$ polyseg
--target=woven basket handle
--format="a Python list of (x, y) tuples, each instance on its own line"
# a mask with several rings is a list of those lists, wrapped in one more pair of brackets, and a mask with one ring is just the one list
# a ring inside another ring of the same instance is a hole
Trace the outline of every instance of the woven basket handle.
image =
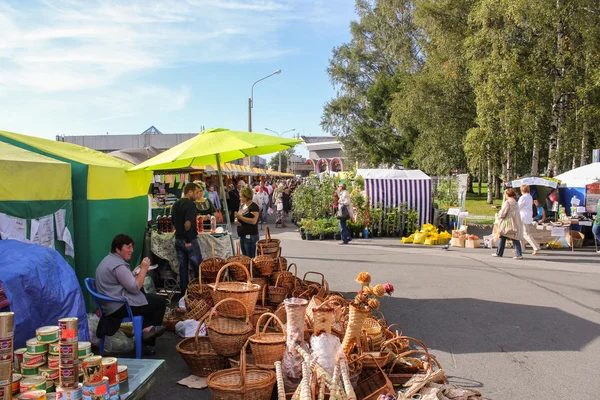
[(210, 312), (208, 319), (207, 326), (211, 325), (213, 313), (217, 310), (218, 306), (225, 302), (232, 301), (236, 302), (242, 305), (244, 308), (246, 315), (245, 323), (249, 323), (249, 311), (246, 305), (241, 301), (235, 298), (225, 298), (214, 305), (214, 306)]
[(270, 322), (274, 319), (278, 323), (281, 328), (282, 332), (285, 332), (285, 327), (282, 322), (275, 314), (269, 312), (261, 315), (258, 320), (256, 324), (256, 329), (255, 333), (258, 334), (260, 333), (260, 324), (264, 317), (269, 317), (269, 319), (265, 324), (263, 327), (262, 333), (265, 333), (268, 326)]
[(262, 291), (262, 306), (265, 307), (266, 300), (267, 286), (268, 285), (264, 285)]
[(240, 357), (240, 387), (245, 388), (246, 384), (246, 374), (247, 360), (246, 356), (247, 350), (247, 346), (249, 342), (249, 340), (247, 340), (241, 350)]
[(195, 334), (194, 340), (196, 352), (196, 354), (200, 355), (200, 347), (198, 341), (199, 337), (198, 335), (201, 327), (203, 323), (206, 319), (207, 318), (207, 314), (203, 315), (205, 316), (202, 316), (198, 323), (198, 325)]
[(325, 278), (323, 274), (319, 272), (313, 271), (309, 271), (305, 273), (303, 279), (301, 280), (306, 281), (306, 279), (307, 275), (311, 274), (320, 275), (321, 277), (321, 286), (324, 287), (325, 285)]
[(212, 253), (212, 258), (215, 259), (215, 256), (214, 243), (211, 243)]
[(270, 230), (268, 226), (266, 226), (265, 229), (265, 238), (267, 244), (271, 239)]
[(273, 287), (277, 288), (278, 286), (279, 281), (282, 275), (282, 273), (278, 273), (277, 280), (276, 278), (275, 286)]
[(398, 324), (393, 324), (389, 325), (385, 328), (387, 329), (391, 331), (392, 331), (391, 329), (392, 327), (396, 327), (400, 328), (398, 334), (398, 330), (396, 330), (396, 335), (394, 336), (398, 337), (403, 336), (403, 331), (400, 325)]
[(297, 276), (298, 268), (296, 264), (297, 263), (291, 263), (290, 265), (289, 263), (289, 267), (288, 265), (287, 271), (291, 271), (290, 270), (293, 265), (295, 271), (294, 274), (294, 278), (298, 277)]
[(361, 356), (360, 356), (355, 360), (353, 362), (359, 361), (365, 358), (371, 358), (373, 362), (382, 375), (383, 376), (388, 380), (387, 376), (383, 370), (379, 365), (373, 355), (369, 354), (365, 354)]
[(218, 285), (223, 271), (227, 270), (228, 267), (233, 266), (239, 267), (243, 269), (245, 271), (247, 278), (247, 283), (251, 283), (251, 279), (250, 274), (246, 267), (242, 264), (237, 262), (230, 262), (232, 263), (225, 264), (219, 271), (217, 275), (215, 285), (213, 290), (217, 291)]

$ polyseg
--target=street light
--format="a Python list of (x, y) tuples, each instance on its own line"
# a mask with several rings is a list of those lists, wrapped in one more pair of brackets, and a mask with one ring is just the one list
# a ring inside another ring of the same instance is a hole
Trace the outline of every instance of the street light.
[[(254, 82), (251, 88), (251, 96), (248, 100), (248, 131), (252, 133), (252, 119), (253, 97), (253, 91), (254, 87), (257, 83), (270, 77), (274, 75), (279, 74), (281, 73), (281, 69), (278, 69), (272, 73), (271, 74), (260, 79)], [(251, 158), (249, 156), (248, 159), (248, 164), (250, 167), (251, 161), (250, 163)]]
[[(275, 131), (268, 128), (265, 128), (266, 131), (269, 131), (275, 133), (280, 137), (284, 136), (282, 135), (289, 132), (295, 131), (295, 129), (288, 130), (281, 133), (279, 133)], [(281, 150), (279, 153), (278, 172), (281, 172)]]

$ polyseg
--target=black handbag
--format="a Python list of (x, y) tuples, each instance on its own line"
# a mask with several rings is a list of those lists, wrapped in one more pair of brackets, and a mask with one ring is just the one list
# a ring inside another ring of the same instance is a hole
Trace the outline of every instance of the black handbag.
[(338, 209), (336, 216), (337, 219), (342, 220), (348, 220), (350, 217), (347, 206), (343, 204), (339, 204)]

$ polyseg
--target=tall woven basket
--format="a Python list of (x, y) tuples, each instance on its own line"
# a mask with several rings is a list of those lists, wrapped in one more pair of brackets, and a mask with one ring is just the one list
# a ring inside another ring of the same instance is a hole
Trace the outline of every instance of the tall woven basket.
[(234, 302), (238, 303), (245, 308), (244, 303), (237, 299), (230, 298), (223, 300), (216, 304), (210, 313), (206, 325), (209, 339), (215, 351), (222, 356), (230, 357), (238, 353), (252, 333), (253, 328), (249, 320), (249, 315), (246, 307), (246, 315), (245, 319), (241, 319), (229, 318), (221, 316), (214, 317), (214, 313), (218, 311), (220, 306), (229, 302)]
[(199, 331), (204, 319), (198, 323), (195, 337), (191, 338), (186, 338), (177, 344), (176, 349), (185, 361), (194, 375), (201, 376), (206, 376), (216, 371), (222, 370), (227, 367), (227, 361), (226, 357), (217, 354), (210, 342), (209, 338), (205, 336), (199, 337)]
[[(259, 319), (256, 325), (255, 334), (249, 337), (249, 343), (257, 365), (271, 365), (277, 361), (281, 361), (286, 347), (286, 339), (285, 328), (281, 320), (271, 313), (264, 313)], [(269, 322), (274, 319), (281, 329), (281, 332), (269, 333), (266, 332)], [(260, 332), (260, 323), (266, 318), (270, 318), (264, 325), (262, 332)]]
[(261, 369), (247, 368), (246, 353), (246, 345), (244, 345), (240, 355), (240, 367), (215, 372), (207, 378), (207, 384), (211, 392), (213, 400), (270, 400), (276, 380), (276, 375), (273, 371)]
[[(211, 294), (214, 305), (225, 299), (238, 299), (244, 306), (233, 303), (221, 308), (220, 315), (235, 318), (243, 318), (247, 313), (252, 314), (259, 296), (260, 286), (256, 284), (251, 283), (251, 278), (249, 272), (242, 264), (236, 263), (230, 263), (223, 266), (217, 275), (217, 280), (214, 284), (210, 284)], [(247, 282), (219, 282), (224, 271), (231, 266), (235, 266), (242, 269), (246, 274)]]
[(274, 258), (278, 258), (280, 255), (280, 247), (281, 241), (278, 239), (272, 239), (270, 233), (268, 225), (265, 229), (265, 239), (262, 239), (257, 242), (257, 254), (267, 256)]

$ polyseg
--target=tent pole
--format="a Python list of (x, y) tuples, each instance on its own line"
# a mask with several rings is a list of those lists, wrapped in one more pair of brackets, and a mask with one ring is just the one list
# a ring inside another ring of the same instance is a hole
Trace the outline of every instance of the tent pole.
[(228, 206), (223, 182), (221, 166), (220, 156), (217, 152), (216, 157), (218, 176), (222, 202), (225, 212), (225, 216), (227, 224), (227, 229), (230, 239), (231, 246), (232, 250), (232, 255), (235, 255), (235, 250), (232, 233)]

